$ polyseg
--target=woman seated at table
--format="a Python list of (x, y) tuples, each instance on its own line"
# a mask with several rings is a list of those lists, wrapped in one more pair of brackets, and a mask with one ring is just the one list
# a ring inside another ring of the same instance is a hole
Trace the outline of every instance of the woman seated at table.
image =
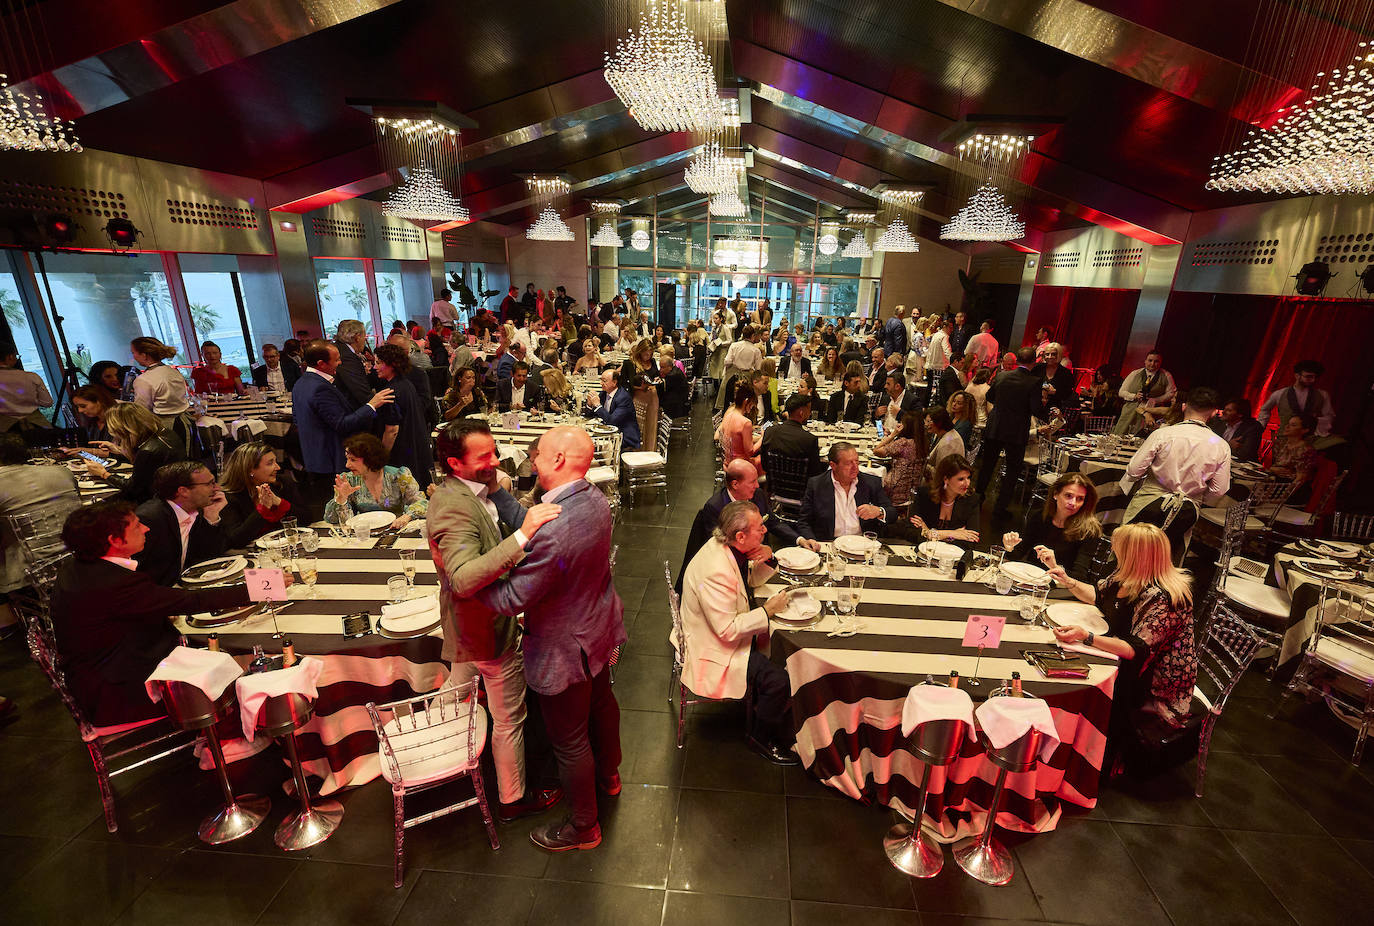
[(923, 482), (925, 458), (925, 433), (922, 423), (922, 415), (918, 412), (907, 412), (901, 417), (899, 428), (881, 441), (873, 449), (873, 455), (891, 459), (883, 479), (883, 486), (894, 503), (900, 507), (911, 503), (913, 494)]
[[(1184, 726), (1190, 710), (1197, 669), (1190, 576), (1173, 565), (1170, 542), (1160, 527), (1138, 521), (1118, 527), (1111, 537), (1117, 569), (1096, 586), (1071, 578), (1060, 565), (1049, 573), (1081, 602), (1095, 605), (1105, 616), (1110, 635), (1095, 636), (1080, 625), (1067, 625), (1053, 630), (1060, 643), (1089, 645), (1120, 657), (1108, 731), (1108, 751), (1117, 754), (1128, 741), (1122, 734), (1143, 733), (1150, 739)], [(1118, 766), (1104, 765), (1104, 770), (1119, 771)]]
[(573, 371), (575, 376), (584, 372), (599, 373), (603, 362), (599, 352), (596, 339), (589, 337), (582, 342), (582, 355), (577, 358)]
[(221, 532), (226, 536), (226, 546), (230, 548), (245, 546), (254, 540), (276, 529), (282, 519), (292, 512), (299, 514), (301, 505), (294, 481), (289, 472), (282, 470), (274, 449), (266, 442), (253, 441), (238, 445), (225, 462), (219, 483), (225, 494), (227, 503), (221, 514)]
[(428, 500), (408, 468), (386, 465), (387, 451), (377, 437), (369, 433), (359, 433), (344, 442), (346, 473), (336, 476), (333, 497), (326, 506), (325, 521), (342, 524), (357, 514), (370, 511), (387, 511), (396, 516), (389, 527), (400, 528), (417, 518), (425, 518)]
[(469, 367), (459, 370), (452, 386), (444, 397), (445, 410), (443, 418), (446, 422), (473, 415), (481, 416), (488, 412), (488, 403), (485, 395), (477, 386), (477, 372)]
[(192, 378), (196, 392), (203, 395), (208, 393), (219, 394), (243, 394), (245, 389), (239, 368), (222, 363), (222, 351), (214, 342), (208, 341), (201, 345), (201, 353), (205, 364), (192, 369)]
[(1309, 441), (1317, 425), (1315, 416), (1304, 414), (1295, 414), (1290, 417), (1277, 435), (1273, 446), (1271, 462), (1268, 468), (1270, 472), (1288, 478), (1293, 478), (1304, 475), (1312, 466), (1316, 453)]
[(928, 438), (928, 450), (926, 464), (927, 472), (931, 474), (946, 457), (955, 456), (962, 459), (966, 452), (962, 437), (952, 429), (952, 422), (948, 412), (943, 408), (936, 406), (926, 409), (924, 416), (924, 425)]
[(816, 371), (820, 378), (830, 380), (836, 380), (841, 379), (844, 373), (845, 365), (839, 360), (839, 351), (837, 347), (832, 346), (826, 348), (823, 358), (818, 366)]
[(111, 392), (102, 386), (87, 386), (77, 389), (73, 394), (73, 404), (78, 414), (85, 442), (110, 441), (106, 419), (109, 411), (116, 406), (117, 400), (111, 396)]
[(965, 447), (969, 445), (972, 438), (976, 415), (976, 406), (971, 395), (967, 391), (961, 390), (951, 394), (945, 405), (946, 410), (951, 418), (951, 429), (958, 433)]
[(91, 476), (119, 489), (118, 498), (138, 505), (151, 498), (154, 474), (162, 465), (187, 459), (185, 445), (176, 433), (166, 428), (154, 414), (142, 405), (135, 403), (120, 403), (107, 412), (105, 421), (110, 441), (96, 441), (92, 444), (110, 454), (117, 454), (132, 462), (132, 473), (126, 477), (111, 474), (104, 466), (88, 460), (86, 469)]
[(88, 374), (88, 383), (107, 392), (112, 402), (120, 401), (124, 393), (124, 370), (117, 362), (105, 360), (94, 363), (90, 368)]
[(910, 524), (921, 530), (925, 539), (953, 543), (969, 551), (979, 539), (980, 500), (971, 490), (972, 466), (961, 454), (944, 456), (935, 468), (929, 491), (914, 494), (916, 514), (910, 517)]
[(1122, 402), (1119, 395), (1120, 383), (1109, 365), (1102, 365), (1095, 370), (1093, 380), (1088, 391), (1090, 416), (1116, 416), (1120, 414)]
[(1004, 534), (1002, 539), (1009, 561), (1032, 562), (1037, 559), (1049, 570), (1061, 562), (1069, 574), (1075, 577), (1087, 575), (1091, 564), (1091, 555), (1097, 539), (1102, 536), (1102, 526), (1094, 514), (1099, 495), (1092, 483), (1079, 473), (1074, 472), (1061, 475), (1051, 488), (1042, 510), (1028, 512), (1022, 533), (1011, 531)]
[(735, 389), (733, 403), (726, 411), (715, 437), (723, 449), (723, 462), (726, 467), (735, 459), (746, 459), (754, 465), (758, 473), (762, 474), (760, 451), (762, 436), (755, 437), (753, 418), (757, 403), (757, 397), (753, 387), (748, 380), (739, 381)]

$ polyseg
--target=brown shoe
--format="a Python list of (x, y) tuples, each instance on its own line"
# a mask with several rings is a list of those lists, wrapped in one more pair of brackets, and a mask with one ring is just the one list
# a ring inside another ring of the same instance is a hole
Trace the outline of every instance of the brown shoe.
[(618, 773), (614, 773), (610, 777), (597, 780), (597, 788), (604, 794), (611, 796), (616, 796), (620, 794), (622, 790), (622, 784), (621, 779)]
[(559, 788), (543, 789), (528, 793), (521, 800), (511, 803), (499, 803), (498, 810), (498, 817), (502, 823), (509, 823), (521, 818), (538, 814), (551, 807), (560, 801), (564, 792)]
[(601, 842), (601, 830), (599, 824), (595, 824), (590, 831), (580, 832), (573, 826), (570, 818), (559, 822), (548, 823), (531, 831), (530, 838), (535, 845), (552, 852), (561, 852), (573, 850), (587, 850), (596, 848)]

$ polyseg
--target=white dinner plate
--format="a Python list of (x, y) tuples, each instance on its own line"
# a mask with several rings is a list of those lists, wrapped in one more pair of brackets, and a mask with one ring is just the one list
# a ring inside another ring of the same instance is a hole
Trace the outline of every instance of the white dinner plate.
[[(419, 633), (433, 628), (441, 620), (437, 596), (428, 596), (424, 598), (411, 600), (399, 605), (385, 605), (377, 626), (393, 633)], [(397, 610), (399, 614), (387, 614), (387, 610)]]
[(924, 541), (918, 547), (918, 552), (930, 559), (961, 559), (965, 551), (956, 545), (940, 541)]
[(360, 527), (364, 527), (374, 531), (388, 527), (397, 517), (386, 511), (370, 511), (355, 515), (347, 521), (347, 526), (355, 530)]
[(1015, 562), (1004, 562), (1001, 566), (1001, 570), (1015, 580), (1021, 582), (1034, 584), (1043, 582), (1047, 575), (1046, 569), (1029, 563)]
[(871, 541), (864, 537), (857, 535), (846, 535), (837, 538), (834, 542), (835, 549), (844, 554), (851, 556), (863, 556), (871, 551), (875, 551), (881, 545), (876, 541)]
[(233, 555), (207, 560), (188, 568), (183, 576), (183, 581), (189, 584), (198, 584), (215, 582), (231, 576), (245, 569), (248, 565), (246, 558), (240, 555)]
[(797, 592), (791, 596), (786, 607), (774, 616), (775, 620), (791, 623), (799, 623), (813, 620), (820, 612), (822, 604), (805, 592)]
[(1305, 551), (1325, 557), (1330, 557), (1338, 559), (1355, 559), (1360, 554), (1360, 544), (1347, 542), (1301, 540), (1298, 545), (1306, 550)]
[(1302, 571), (1318, 577), (1341, 581), (1354, 579), (1357, 573), (1353, 570), (1329, 561), (1325, 562), (1318, 560), (1298, 558), (1293, 560), (1293, 564)]
[(775, 554), (781, 568), (790, 572), (809, 572), (817, 568), (820, 563), (820, 557), (817, 552), (799, 547), (780, 549)]
[(1093, 605), (1076, 602), (1060, 602), (1047, 606), (1046, 616), (1057, 626), (1077, 625), (1096, 635), (1108, 633), (1109, 627), (1100, 611)]

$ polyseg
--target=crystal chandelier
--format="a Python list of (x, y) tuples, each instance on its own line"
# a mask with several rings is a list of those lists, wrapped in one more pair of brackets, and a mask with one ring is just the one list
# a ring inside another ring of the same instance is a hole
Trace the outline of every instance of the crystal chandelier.
[(872, 246), (874, 251), (909, 253), (919, 251), (919, 245), (909, 229), (909, 221), (914, 219), (916, 211), (924, 196), (924, 190), (888, 189), (879, 193), (883, 206), (878, 221), (886, 227)]
[(0, 150), (44, 151), (80, 153), (83, 149), (77, 138), (73, 124), (47, 114), (44, 109), (41, 96), (36, 95), (32, 100), (22, 91), (9, 85), (5, 74), (0, 74)]
[(816, 245), (817, 251), (821, 254), (828, 257), (834, 255), (839, 248), (839, 241), (837, 233), (837, 229), (830, 228), (822, 226), (822, 234), (818, 237)]
[(919, 244), (911, 233), (905, 221), (898, 216), (892, 220), (873, 244), (873, 250), (879, 252), (910, 253), (919, 251)]
[(406, 173), (406, 181), (388, 196), (381, 208), (384, 214), (417, 222), (441, 223), (470, 221), (469, 209), (462, 205), (459, 195), (461, 184), (461, 150), (458, 130), (434, 119), (391, 118), (377, 115), (373, 120), (379, 154), (387, 170)]
[(1354, 60), (1344, 68), (1318, 74), (1319, 82), (1312, 85), (1313, 95), (1281, 116), (1270, 128), (1251, 128), (1237, 150), (1215, 157), (1206, 188), (1214, 190), (1296, 194), (1367, 195), (1374, 191), (1374, 75), (1369, 67), (1374, 61), (1368, 42), (1362, 42)]
[(683, 175), (688, 187), (695, 192), (703, 194), (721, 193), (737, 185), (739, 173), (744, 169), (745, 162), (743, 158), (730, 154), (716, 141), (711, 141), (702, 147), (692, 158)]
[(588, 242), (595, 247), (623, 248), (625, 244), (616, 231), (616, 222), (622, 207), (619, 202), (603, 201), (595, 201), (590, 204), (600, 224), (596, 232)]
[(842, 250), (841, 257), (851, 259), (866, 259), (873, 257), (873, 249), (868, 245), (866, 234), (863, 230), (859, 230)]
[(724, 7), (720, 0), (688, 4), (678, 0), (646, 0), (635, 27), (617, 42), (614, 54), (607, 54), (604, 73), (607, 82), (641, 127), (654, 132), (681, 131), (701, 132), (720, 127), (722, 117), (713, 59), (688, 22), (684, 8), (688, 6)]
[(942, 229), (940, 237), (944, 240), (978, 241), (995, 242), (1013, 240), (1025, 236), (1025, 225), (1016, 214), (1009, 209), (1000, 190), (992, 183), (985, 183), (977, 189), (967, 203)]
[(542, 208), (534, 223), (526, 230), (526, 239), (540, 241), (575, 241), (575, 236), (560, 214), (558, 207), (564, 204), (571, 191), (571, 186), (567, 181), (559, 177), (542, 177), (534, 176), (526, 179), (527, 188)]
[(572, 241), (575, 237), (573, 232), (566, 223), (552, 206), (547, 206), (540, 214), (532, 225), (526, 231), (526, 239), (541, 241)]
[(708, 210), (712, 216), (740, 218), (748, 216), (748, 208), (739, 195), (737, 185), (709, 197)]

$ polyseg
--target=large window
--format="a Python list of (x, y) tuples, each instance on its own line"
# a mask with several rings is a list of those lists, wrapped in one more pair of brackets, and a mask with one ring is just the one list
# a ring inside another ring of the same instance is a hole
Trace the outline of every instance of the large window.
[(8, 271), (0, 270), (0, 306), (3, 310), (6, 325), (20, 358), (23, 369), (37, 373), (45, 382), (51, 395), (56, 398), (57, 392), (51, 379), (47, 374), (38, 345), (34, 322), (26, 309), (15, 277)]
[(315, 258), (314, 263), (324, 332), (327, 337), (333, 337), (340, 321), (348, 319), (363, 321), (370, 341), (376, 335), (371, 312), (363, 261), (331, 258)]
[[(380, 312), (384, 328), (389, 331), (394, 320), (408, 321), (409, 316), (407, 310), (401, 274), (401, 261), (395, 260), (378, 259), (373, 261), (373, 270)], [(420, 317), (425, 313), (421, 310)]]

